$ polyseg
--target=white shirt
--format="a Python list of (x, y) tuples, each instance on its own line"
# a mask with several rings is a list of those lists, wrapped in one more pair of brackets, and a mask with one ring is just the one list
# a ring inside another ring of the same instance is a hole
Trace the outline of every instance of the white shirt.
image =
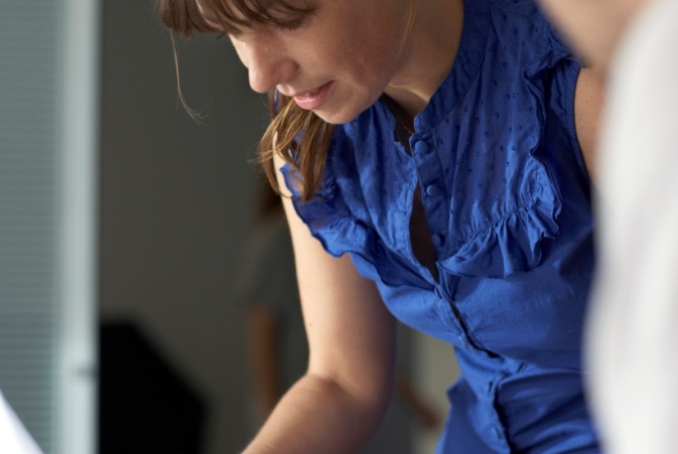
[(42, 452), (21, 423), (9, 405), (0, 391), (0, 453), (5, 454), (42, 454)]
[(674, 454), (678, 452), (678, 320), (678, 0), (656, 0), (634, 22), (624, 38), (613, 65), (601, 141), (599, 217), (600, 221), (598, 233), (600, 259), (597, 286), (588, 325), (587, 360), (591, 375), (589, 383), (594, 414), (597, 418), (606, 452), (613, 454)]

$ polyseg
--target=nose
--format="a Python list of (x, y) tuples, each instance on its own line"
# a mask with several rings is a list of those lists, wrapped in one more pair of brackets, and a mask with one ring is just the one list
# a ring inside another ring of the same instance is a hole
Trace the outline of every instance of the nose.
[(294, 75), (298, 64), (287, 54), (284, 44), (272, 36), (262, 33), (255, 35), (251, 35), (241, 40), (237, 39), (233, 40), (237, 52), (244, 65), (248, 68), (249, 82), (252, 89), (259, 93), (265, 93), (288, 80)]

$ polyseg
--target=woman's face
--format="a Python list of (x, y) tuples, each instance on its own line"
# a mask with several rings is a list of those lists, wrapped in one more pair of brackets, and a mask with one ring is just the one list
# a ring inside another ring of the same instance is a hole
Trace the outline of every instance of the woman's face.
[(281, 29), (271, 25), (254, 26), (230, 37), (241, 60), (248, 69), (251, 89), (261, 93), (276, 88), (281, 94), (292, 97), (301, 108), (312, 110), (325, 121), (335, 124), (350, 121), (377, 100), (402, 65), (403, 55), (402, 50), (408, 11), (409, 0), (290, 0), (302, 7), (308, 3), (315, 8), (315, 12), (303, 18), (297, 28)]

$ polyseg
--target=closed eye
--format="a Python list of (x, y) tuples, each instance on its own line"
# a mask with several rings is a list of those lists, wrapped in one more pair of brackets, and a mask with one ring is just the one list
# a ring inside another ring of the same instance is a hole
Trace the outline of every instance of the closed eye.
[[(300, 29), (304, 24), (306, 20), (306, 17), (300, 17), (302, 18), (291, 19), (293, 20), (280, 21), (271, 25), (275, 30), (290, 31), (294, 31)], [(236, 38), (243, 33), (239, 30), (234, 30), (234, 31), (222, 33), (215, 37), (217, 40), (229, 35), (230, 35)]]
[(282, 21), (274, 25), (275, 29), (288, 31), (292, 31), (300, 29), (304, 24), (306, 20), (307, 16), (301, 17), (285, 21)]

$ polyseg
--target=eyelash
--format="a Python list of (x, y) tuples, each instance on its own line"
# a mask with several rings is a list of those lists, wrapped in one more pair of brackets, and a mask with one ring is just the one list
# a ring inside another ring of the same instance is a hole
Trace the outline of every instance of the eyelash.
[(286, 22), (282, 24), (276, 24), (274, 28), (278, 30), (291, 31), (297, 30), (305, 24), (306, 16), (299, 18)]
[[(307, 17), (305, 16), (293, 20), (287, 21), (283, 23), (278, 24), (274, 24), (273, 27), (275, 30), (288, 31), (294, 31), (299, 29), (303, 26), (306, 21)], [(217, 40), (229, 35), (229, 33), (220, 33), (216, 38)], [(231, 35), (237, 36), (239, 33), (231, 33)]]

